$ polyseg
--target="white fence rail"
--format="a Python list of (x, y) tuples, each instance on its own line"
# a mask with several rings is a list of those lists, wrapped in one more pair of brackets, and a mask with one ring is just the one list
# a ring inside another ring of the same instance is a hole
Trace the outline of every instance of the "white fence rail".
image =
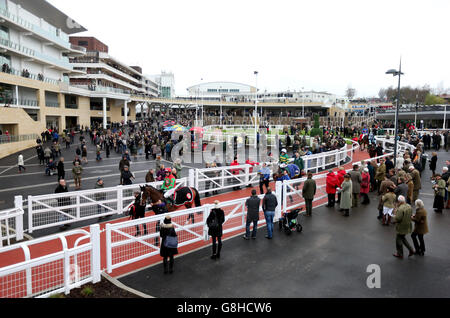
[[(47, 297), (53, 294), (62, 293), (69, 294), (71, 290), (90, 282), (96, 283), (100, 281), (101, 270), (100, 261), (100, 234), (99, 225), (90, 225), (90, 232), (82, 230), (76, 230), (62, 234), (54, 235), (35, 240), (6, 247), (0, 249), (0, 255), (11, 255), (17, 257), (18, 253), (23, 260), (14, 264), (0, 268), (0, 298)], [(49, 253), (43, 256), (32, 258), (31, 247), (41, 243), (54, 244), (51, 246), (58, 246), (57, 251)], [(71, 246), (68, 238), (76, 241)]]
[[(209, 204), (203, 206), (162, 215), (153, 216), (146, 218), (115, 224), (106, 224), (106, 246), (107, 272), (111, 273), (114, 269), (146, 259), (159, 254), (160, 250), (160, 243), (159, 233), (160, 227), (166, 215), (170, 215), (174, 226), (178, 236), (179, 247), (195, 244), (195, 243), (208, 240), (208, 228), (206, 222), (210, 212), (214, 205)], [(223, 225), (223, 234), (226, 234), (245, 229), (247, 212), (245, 205), (247, 198), (244, 198), (220, 203), (219, 207), (225, 211), (225, 221)], [(277, 216), (280, 216), (281, 206), (281, 192), (276, 193), (279, 204), (277, 210)], [(257, 226), (265, 224), (265, 222), (261, 204), (260, 209), (260, 220)], [(258, 197), (261, 199), (265, 196), (261, 195)]]
[(15, 208), (6, 210), (0, 211), (0, 247), (2, 247), (4, 239), (8, 245), (10, 245), (13, 238), (15, 241), (19, 241), (23, 240), (23, 216), (24, 214), (21, 196), (15, 196)]
[[(127, 211), (128, 207), (135, 199), (133, 193), (140, 190), (140, 187), (147, 184), (134, 184), (132, 185), (82, 191), (65, 193), (36, 196), (29, 196), (27, 201), (28, 223), (28, 232), (31, 233), (36, 230), (87, 220), (118, 214), (122, 214)], [(188, 185), (188, 178), (177, 179), (176, 188)], [(148, 183), (157, 188), (161, 186), (163, 182)]]

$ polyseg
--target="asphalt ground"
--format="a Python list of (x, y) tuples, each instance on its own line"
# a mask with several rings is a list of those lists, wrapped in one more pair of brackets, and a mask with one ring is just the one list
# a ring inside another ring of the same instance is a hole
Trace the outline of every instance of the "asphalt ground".
[[(401, 260), (392, 256), (395, 251), (395, 226), (382, 226), (377, 218), (378, 212), (377, 208), (378, 198), (374, 193), (370, 194), (371, 204), (352, 209), (349, 217), (344, 217), (338, 208), (321, 207), (314, 209), (312, 217), (302, 219), (303, 233), (293, 233), (290, 237), (279, 231), (276, 223), (274, 237), (271, 241), (264, 238), (265, 228), (259, 229), (256, 240), (245, 241), (239, 236), (225, 240), (220, 260), (210, 260), (211, 250), (210, 246), (176, 257), (173, 275), (164, 275), (161, 263), (119, 278), (123, 284), (152, 296), (163, 298), (221, 298), (234, 297), (275, 298), (279, 297), (290, 298), (304, 297), (320, 298), (324, 297), (341, 298), (405, 297), (409, 298), (424, 297), (450, 297), (450, 247), (448, 243), (450, 239), (450, 210), (444, 210), (443, 214), (434, 213), (432, 206), (434, 197), (430, 182), (431, 172), (428, 168), (422, 173), (422, 189), (419, 196), (424, 202), (428, 213), (429, 234), (425, 235), (426, 252), (425, 256), (414, 256)], [(380, 267), (380, 288), (368, 288), (367, 281), (372, 272), (367, 272), (368, 266), (374, 264)], [(439, 172), (450, 155), (444, 151), (439, 151), (438, 156), (438, 166)], [(412, 246), (412, 239), (408, 234), (407, 238)], [(404, 255), (409, 255), (405, 248)]]

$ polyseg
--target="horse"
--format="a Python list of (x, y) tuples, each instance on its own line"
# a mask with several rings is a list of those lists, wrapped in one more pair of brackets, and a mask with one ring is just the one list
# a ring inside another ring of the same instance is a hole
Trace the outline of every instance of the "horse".
[(184, 206), (188, 209), (193, 207), (194, 203), (196, 208), (201, 206), (200, 196), (198, 190), (192, 187), (180, 187), (175, 191), (173, 199), (173, 203), (168, 202), (161, 191), (151, 186), (145, 185), (147, 186), (141, 186), (142, 198), (142, 204), (146, 203), (150, 197), (152, 205), (153, 204), (159, 201), (166, 203), (168, 213), (169, 212), (173, 212)]

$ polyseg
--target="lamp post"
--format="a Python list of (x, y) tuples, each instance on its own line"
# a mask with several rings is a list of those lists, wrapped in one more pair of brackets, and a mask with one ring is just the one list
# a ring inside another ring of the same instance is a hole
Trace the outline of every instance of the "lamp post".
[(405, 75), (401, 71), (401, 60), (400, 58), (400, 63), (399, 70), (391, 69), (386, 72), (386, 74), (391, 74), (395, 77), (396, 76), (398, 76), (398, 87), (397, 100), (395, 116), (395, 130), (394, 151), (394, 167), (396, 166), (398, 145), (398, 127), (399, 107), (400, 101), (401, 75)]
[(254, 114), (255, 122), (255, 142), (254, 140), (255, 150), (257, 147), (257, 126), (258, 128), (257, 121), (257, 114), (258, 96), (258, 83), (257, 81), (258, 71), (256, 71), (254, 72), (255, 78), (255, 110)]

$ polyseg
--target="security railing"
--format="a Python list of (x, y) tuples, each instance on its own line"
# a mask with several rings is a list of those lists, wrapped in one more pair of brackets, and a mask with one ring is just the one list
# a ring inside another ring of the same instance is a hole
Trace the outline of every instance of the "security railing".
[[(143, 186), (147, 184), (135, 184), (136, 185), (120, 186), (110, 188), (87, 190), (74, 192), (36, 196), (28, 196), (26, 208), (28, 215), (28, 233), (38, 230), (103, 217), (124, 213), (135, 199), (133, 193), (140, 190), (140, 186)], [(176, 185), (176, 189), (188, 185), (188, 178), (177, 179)], [(158, 188), (162, 185), (162, 181), (148, 184)]]
[[(6, 247), (0, 249), (1, 260), (0, 275), (0, 298), (48, 297), (54, 294), (61, 293), (69, 294), (71, 290), (91, 282), (96, 284), (101, 278), (100, 229), (99, 225), (90, 225), (90, 232), (83, 230), (76, 230), (62, 234), (53, 235)], [(32, 256), (33, 248), (39, 248), (38, 245), (47, 247), (41, 254), (42, 256)]]
[(39, 137), (38, 136), (37, 134), (30, 134), (26, 135), (0, 135), (0, 144), (2, 144), (18, 142), (33, 140), (35, 140)]
[(60, 81), (60, 80), (50, 78), (46, 77), (41, 74), (26, 73), (22, 71), (17, 70), (8, 66), (8, 67), (4, 69), (2, 65), (2, 72), (5, 73), (13, 75), (40, 81), (43, 82), (57, 85)]

